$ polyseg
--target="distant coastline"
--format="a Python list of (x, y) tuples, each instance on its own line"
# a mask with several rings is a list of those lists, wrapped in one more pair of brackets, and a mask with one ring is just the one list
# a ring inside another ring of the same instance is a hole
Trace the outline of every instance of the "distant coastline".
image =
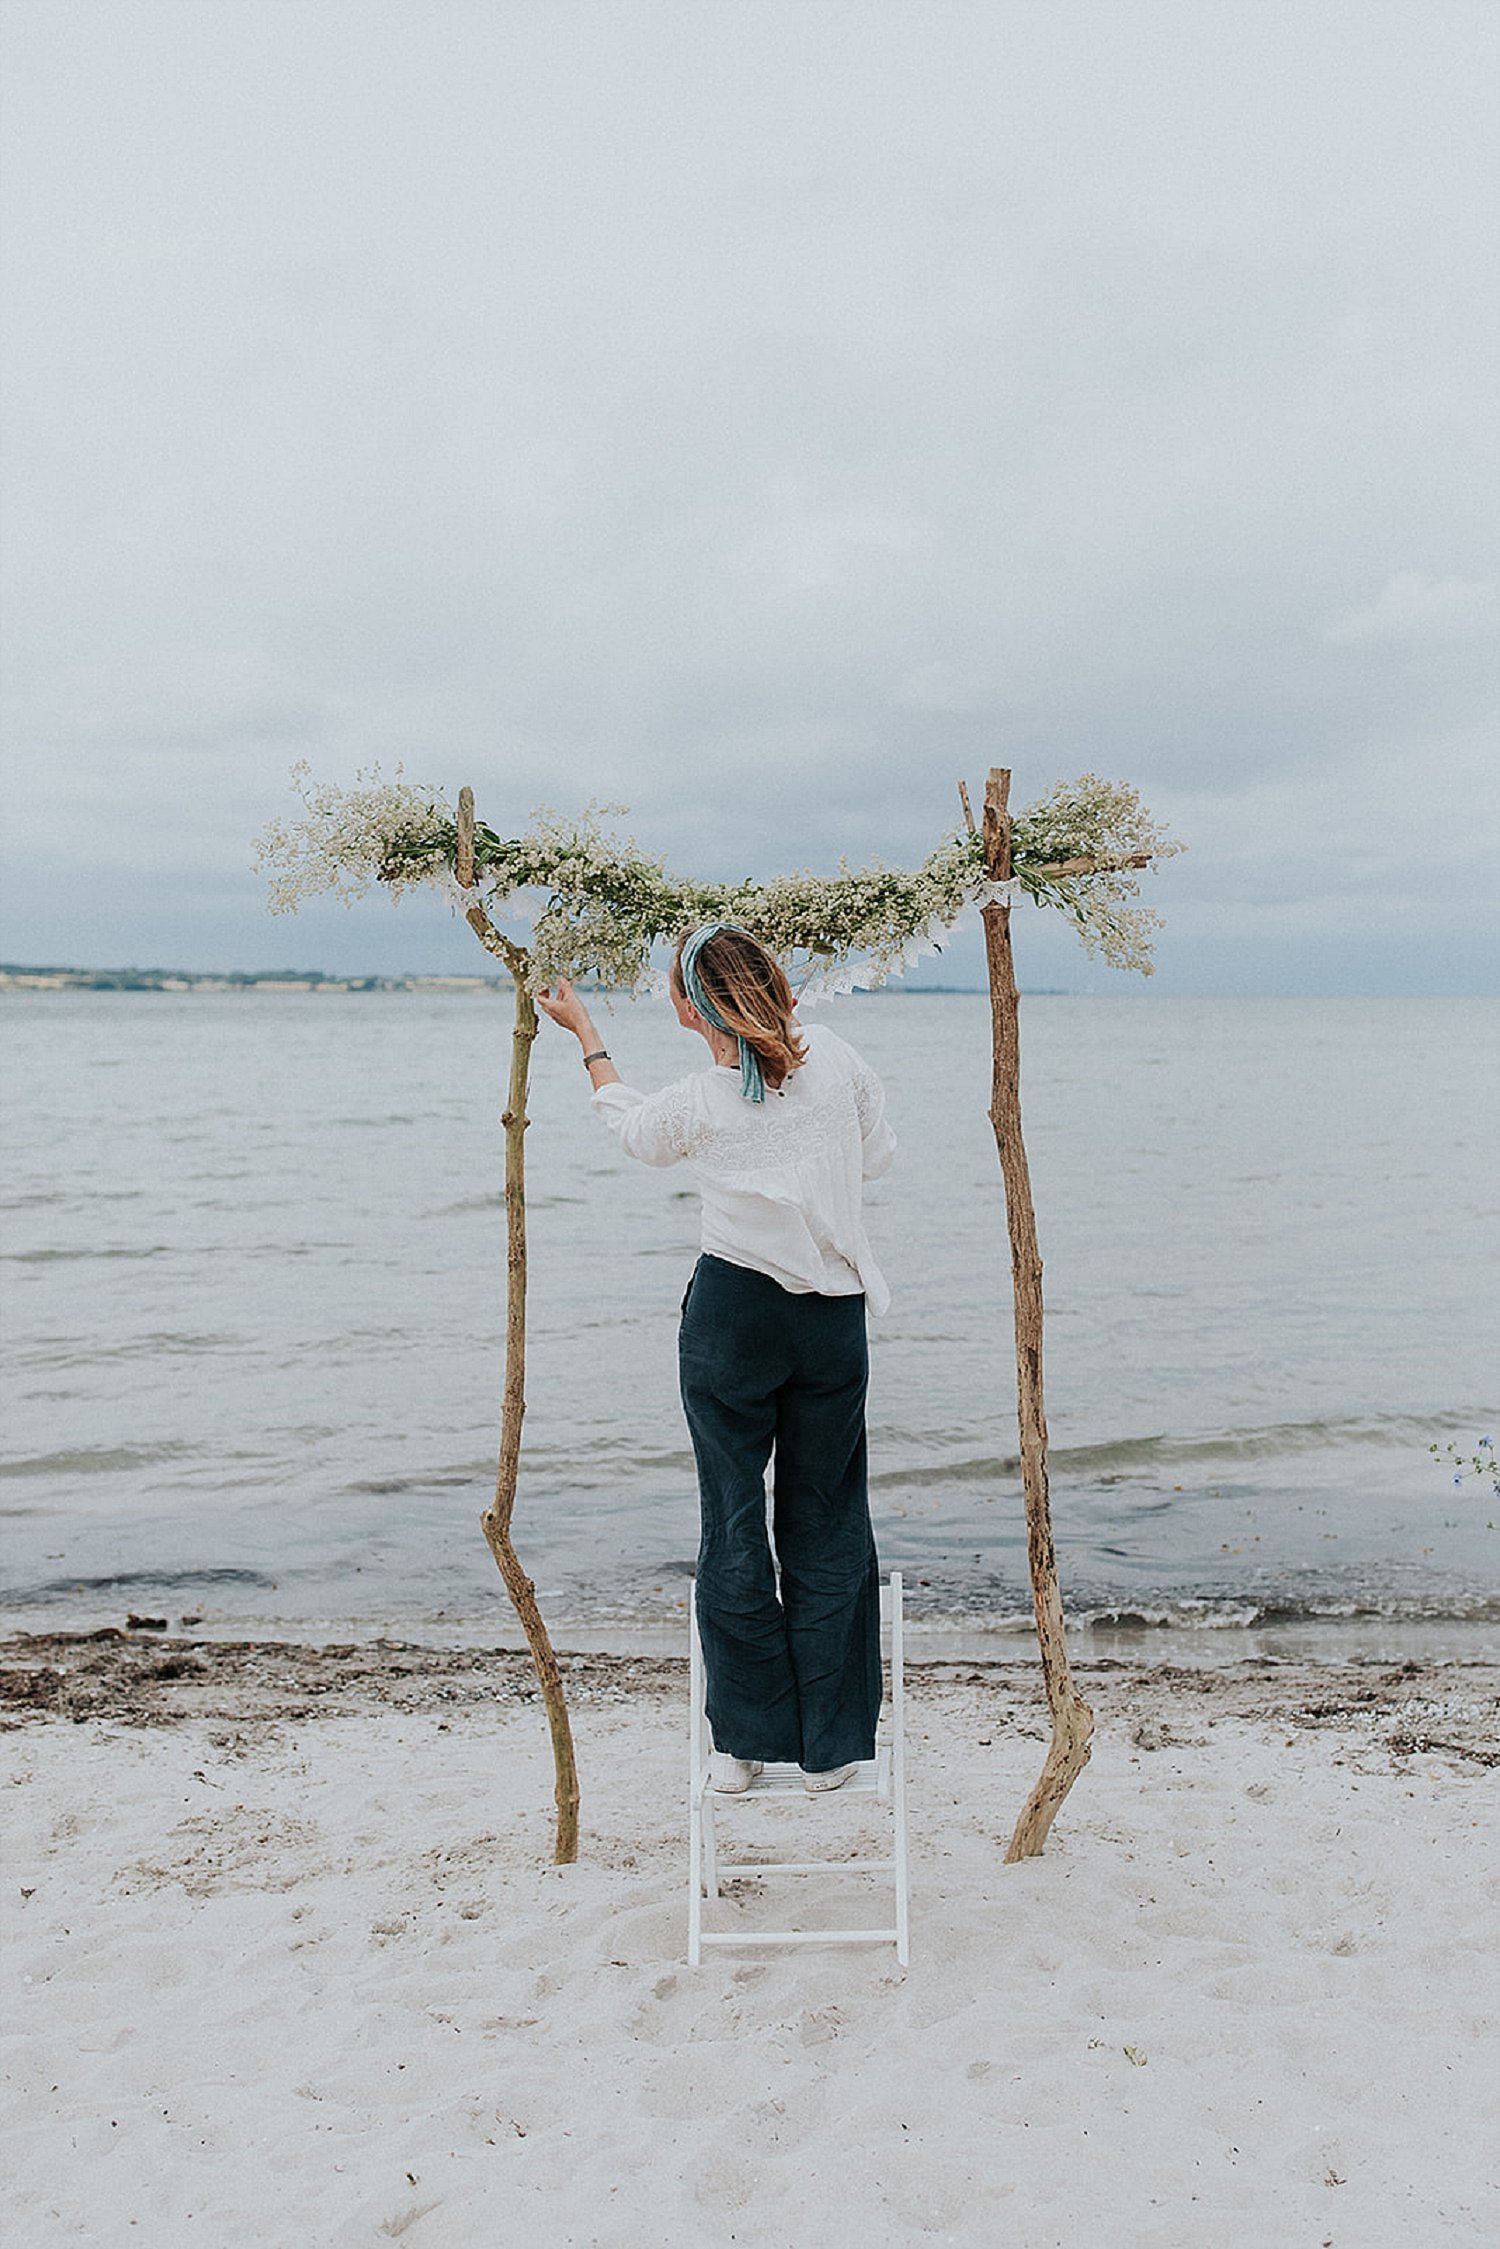
[(183, 991), (231, 992), (257, 991), (326, 993), (497, 990), (509, 984), (509, 977), (469, 975), (338, 976), (315, 970), (287, 970), (203, 972), (154, 968), (81, 968), (0, 963), (0, 990)]
[[(510, 977), (471, 974), (335, 975), (312, 969), (209, 972), (155, 968), (92, 968), (0, 963), (0, 991), (71, 990), (136, 992), (248, 992), (381, 993), (497, 991), (510, 989)], [(978, 986), (898, 986), (890, 987), (909, 996), (947, 996), (978, 991)], [(1034, 988), (1024, 996), (1068, 996), (1066, 988)], [(858, 997), (880, 997), (880, 993), (859, 992)]]

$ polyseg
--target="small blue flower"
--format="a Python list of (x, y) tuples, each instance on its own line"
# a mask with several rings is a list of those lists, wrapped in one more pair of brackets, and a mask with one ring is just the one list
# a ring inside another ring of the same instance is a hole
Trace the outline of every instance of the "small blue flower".
[(1454, 1487), (1462, 1487), (1463, 1478), (1461, 1473), (1456, 1473), (1453, 1478)]
[(1481, 1448), (1493, 1448), (1493, 1439), (1487, 1435), (1481, 1437), (1478, 1441)]

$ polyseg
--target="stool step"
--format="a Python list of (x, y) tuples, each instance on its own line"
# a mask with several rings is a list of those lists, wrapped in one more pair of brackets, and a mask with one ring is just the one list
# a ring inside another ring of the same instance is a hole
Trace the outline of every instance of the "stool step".
[(879, 1871), (888, 1873), (894, 1871), (896, 1862), (891, 1856), (848, 1860), (826, 1860), (799, 1862), (760, 1861), (717, 1864), (717, 1875), (721, 1881), (732, 1877), (751, 1876), (766, 1874), (837, 1873), (859, 1874)]
[[(708, 1767), (704, 1768), (699, 1784), (700, 1790), (712, 1795), (717, 1806), (727, 1806), (753, 1798), (794, 1797), (805, 1801), (810, 1793), (804, 1787), (802, 1770), (794, 1764), (775, 1763), (766, 1765), (744, 1790), (723, 1793), (708, 1787)], [(881, 1793), (885, 1785), (882, 1769), (889, 1753), (883, 1753), (874, 1759), (863, 1761), (854, 1775), (836, 1790), (812, 1792), (814, 1796), (826, 1796), (831, 1800), (858, 1794)]]
[(811, 1944), (825, 1945), (894, 1944), (900, 1949), (903, 1940), (900, 1928), (894, 1927), (851, 1930), (769, 1930), (754, 1932), (701, 1930), (699, 1941), (702, 1946), (742, 1947)]

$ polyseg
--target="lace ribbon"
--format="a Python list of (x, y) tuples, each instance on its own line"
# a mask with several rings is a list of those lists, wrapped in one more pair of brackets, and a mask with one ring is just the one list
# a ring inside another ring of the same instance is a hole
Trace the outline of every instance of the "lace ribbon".
[(477, 888), (464, 889), (458, 882), (452, 871), (445, 867), (441, 871), (441, 877), (438, 887), (448, 903), (462, 913), (482, 904)]
[(1012, 909), (1030, 895), (1017, 877), (1005, 881), (981, 885), (961, 914), (951, 924), (932, 919), (925, 932), (908, 940), (896, 954), (879, 963), (873, 954), (852, 955), (839, 962), (814, 961), (799, 975), (793, 973), (792, 980), (799, 1005), (815, 1005), (821, 1000), (879, 986), (891, 978), (900, 977), (919, 959), (939, 953), (947, 940), (969, 920), (970, 906), (980, 909), (992, 904)]
[(487, 904), (477, 885), (466, 890), (459, 884), (453, 871), (445, 866), (435, 872), (434, 886), (449, 905), (463, 915), (477, 906), (499, 925), (499, 918), (502, 914), (505, 920), (528, 926), (535, 918), (535, 914), (520, 892)]

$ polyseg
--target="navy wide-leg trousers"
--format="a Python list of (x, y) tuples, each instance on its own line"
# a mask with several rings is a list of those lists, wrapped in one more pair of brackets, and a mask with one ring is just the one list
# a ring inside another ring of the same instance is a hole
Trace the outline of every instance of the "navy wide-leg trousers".
[[(681, 1391), (697, 1464), (702, 1507), (696, 1608), (706, 1670), (708, 1715), (716, 1748), (740, 1758), (795, 1762), (814, 1772), (872, 1756), (881, 1695), (878, 1571), (866, 1491), (865, 1403), (868, 1369), (864, 1297), (791, 1293), (767, 1276), (707, 1255), (701, 1257), (684, 1301), (679, 1343)], [(774, 1454), (772, 1524), (780, 1589), (767, 1536), (765, 1471)]]

